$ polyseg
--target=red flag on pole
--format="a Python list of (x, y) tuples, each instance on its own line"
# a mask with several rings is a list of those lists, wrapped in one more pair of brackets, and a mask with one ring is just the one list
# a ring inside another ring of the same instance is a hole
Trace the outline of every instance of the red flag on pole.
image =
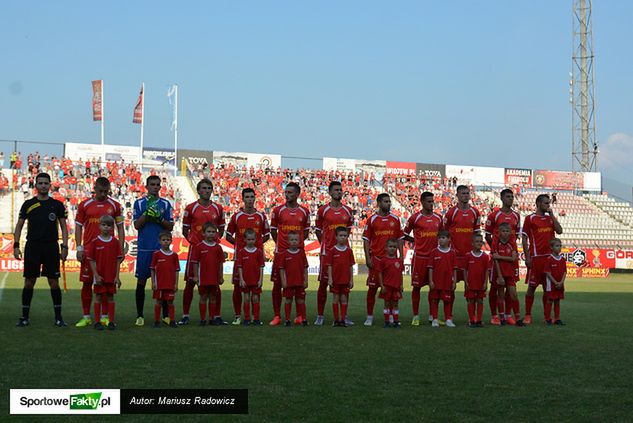
[(92, 99), (93, 117), (93, 121), (102, 121), (102, 80), (92, 80), (93, 95)]
[(138, 100), (136, 105), (134, 109), (133, 122), (133, 123), (142, 124), (143, 122), (143, 104), (144, 98), (143, 87), (141, 87), (141, 88)]

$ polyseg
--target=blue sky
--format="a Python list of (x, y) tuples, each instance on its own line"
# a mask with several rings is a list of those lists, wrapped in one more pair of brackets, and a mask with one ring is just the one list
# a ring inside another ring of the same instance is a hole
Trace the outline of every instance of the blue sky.
[[(99, 142), (99, 124), (91, 121), (91, 79), (105, 79), (106, 143), (138, 144), (139, 128), (130, 121), (141, 81), (146, 83), (145, 145), (163, 147), (171, 145), (170, 112), (165, 92), (170, 83), (180, 84), (179, 139), (182, 147), (234, 151), (267, 152), (310, 157), (329, 156), (480, 165), (567, 169), (571, 168), (571, 111), (568, 99), (568, 74), (571, 69), (572, 0), (516, 2), (491, 1), (319, 1), (99, 2), (7, 2), (3, 2), (3, 23), (0, 28), (3, 61), (0, 67), (0, 139)], [(597, 132), (601, 147), (600, 170), (614, 179), (627, 180), (633, 160), (633, 83), (630, 77), (633, 1), (594, 2), (593, 20), (596, 61)]]

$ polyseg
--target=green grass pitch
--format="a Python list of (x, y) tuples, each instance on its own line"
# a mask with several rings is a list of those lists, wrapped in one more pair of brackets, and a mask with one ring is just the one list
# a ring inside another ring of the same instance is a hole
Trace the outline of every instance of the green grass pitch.
[[(248, 388), (250, 406), (248, 416), (179, 416), (177, 421), (332, 422), (420, 422), (624, 421), (632, 419), (633, 399), (630, 390), (633, 372), (633, 276), (613, 275), (607, 280), (568, 280), (566, 298), (562, 304), (562, 317), (567, 327), (545, 327), (540, 321), (542, 306), (538, 298), (534, 307), (535, 324), (524, 328), (487, 326), (481, 329), (468, 329), (464, 296), (458, 292), (455, 307), (456, 328), (410, 327), (411, 307), (408, 293), (401, 303), (402, 329), (382, 329), (381, 300), (376, 303), (374, 328), (362, 327), (365, 314), (365, 290), (363, 278), (358, 278), (350, 300), (350, 316), (357, 324), (350, 328), (314, 327), (197, 327), (169, 328), (135, 327), (134, 282), (130, 274), (124, 276), (123, 289), (116, 299), (119, 330), (113, 332), (74, 328), (74, 322), (81, 316), (77, 274), (69, 275), (70, 291), (64, 295), (64, 316), (70, 327), (54, 328), (51, 302), (45, 279), (39, 279), (33, 302), (30, 328), (14, 328), (20, 309), (22, 279), (19, 274), (0, 275), (3, 287), (0, 305), (1, 360), (0, 387), (1, 421), (35, 421), (33, 417), (8, 416), (8, 388)], [(173, 421), (174, 416), (99, 416), (90, 421)], [(313, 322), (316, 307), (315, 282), (312, 278), (307, 300), (309, 320)], [(263, 293), (262, 316), (266, 323), (271, 318), (270, 291)], [(232, 318), (229, 285), (224, 286), (223, 317)], [(37, 421), (88, 421), (82, 416), (37, 417)], [(148, 289), (145, 315), (152, 321), (152, 303)], [(176, 302), (177, 317), (182, 309), (180, 292)], [(420, 313), (425, 316), (427, 308), (424, 294)], [(325, 311), (331, 324), (330, 297)], [(197, 308), (194, 297), (193, 320), (197, 320)], [(485, 320), (490, 320), (486, 304)]]

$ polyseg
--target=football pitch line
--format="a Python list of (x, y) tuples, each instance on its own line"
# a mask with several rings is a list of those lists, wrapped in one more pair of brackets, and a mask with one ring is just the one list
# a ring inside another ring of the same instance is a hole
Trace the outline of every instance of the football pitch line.
[(0, 303), (1, 305), (2, 301), (4, 289), (5, 288), (9, 273), (7, 272), (6, 271), (0, 283)]

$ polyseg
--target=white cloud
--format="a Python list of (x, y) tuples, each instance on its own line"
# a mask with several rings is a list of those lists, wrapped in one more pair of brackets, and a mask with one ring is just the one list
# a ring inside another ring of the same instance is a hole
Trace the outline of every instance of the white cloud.
[(600, 170), (610, 170), (619, 173), (631, 166), (633, 166), (633, 136), (625, 133), (616, 133), (609, 136), (606, 142), (600, 145), (600, 152), (598, 158), (598, 162)]

